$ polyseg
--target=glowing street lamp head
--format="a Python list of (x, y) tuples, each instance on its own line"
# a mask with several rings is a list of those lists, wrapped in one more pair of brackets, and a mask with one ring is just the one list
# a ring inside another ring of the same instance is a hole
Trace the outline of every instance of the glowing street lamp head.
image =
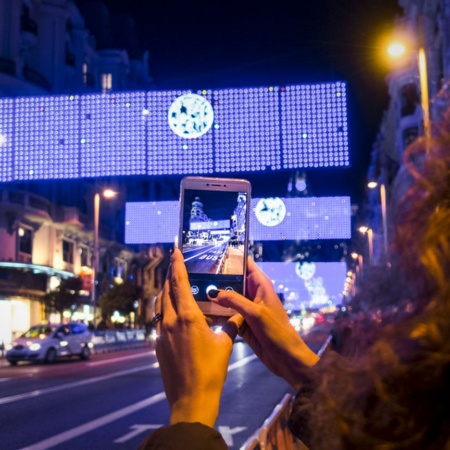
[(106, 198), (112, 198), (116, 196), (117, 194), (117, 192), (116, 192), (111, 189), (105, 189), (102, 193), (102, 195)]
[(363, 234), (367, 233), (369, 229), (370, 228), (366, 226), (362, 226), (358, 228), (358, 232), (359, 231)]
[(352, 258), (356, 260), (356, 258), (357, 260), (359, 256), (358, 253), (354, 252), (352, 252), (351, 255)]
[(392, 58), (399, 59), (397, 58), (402, 58), (406, 53), (407, 49), (405, 44), (404, 43), (399, 41), (396, 41), (389, 44), (387, 51), (388, 55)]
[(373, 189), (377, 187), (378, 185), (378, 183), (374, 181), (371, 181), (367, 184), (368, 188)]

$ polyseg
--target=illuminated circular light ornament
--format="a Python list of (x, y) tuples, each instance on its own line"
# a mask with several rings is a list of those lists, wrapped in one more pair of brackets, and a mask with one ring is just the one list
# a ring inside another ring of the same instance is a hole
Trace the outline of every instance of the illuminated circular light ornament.
[(256, 217), (261, 224), (270, 227), (275, 226), (281, 223), (284, 219), (286, 215), (286, 207), (282, 199), (278, 197), (272, 197), (268, 198), (261, 198), (256, 205), (254, 210)]
[(196, 94), (186, 94), (177, 98), (170, 107), (168, 113), (168, 119), (169, 125), (174, 133), (181, 137), (190, 139), (199, 137), (208, 132), (212, 125), (214, 120), (214, 114), (212, 106), (206, 98)]
[(295, 270), (298, 277), (306, 281), (312, 279), (316, 271), (316, 266), (314, 262), (304, 262), (302, 263), (300, 262), (296, 264)]

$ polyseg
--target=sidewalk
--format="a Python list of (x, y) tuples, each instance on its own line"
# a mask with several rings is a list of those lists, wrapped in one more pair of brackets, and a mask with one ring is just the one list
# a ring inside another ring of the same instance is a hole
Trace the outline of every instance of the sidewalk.
[(242, 259), (244, 254), (243, 247), (236, 247), (228, 246), (227, 249), (225, 258), (225, 267), (224, 274), (242, 274)]

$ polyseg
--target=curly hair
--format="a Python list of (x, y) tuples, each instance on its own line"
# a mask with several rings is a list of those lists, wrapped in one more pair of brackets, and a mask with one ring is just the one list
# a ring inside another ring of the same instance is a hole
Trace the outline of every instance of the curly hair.
[[(345, 359), (331, 352), (317, 364), (313, 371), (315, 388), (302, 400), (298, 398), (292, 421), (304, 415), (308, 418), (310, 449), (378, 449), (382, 450), (405, 449), (450, 449), (450, 337), (450, 117), (438, 129), (437, 135), (429, 142), (422, 138), (417, 140), (406, 150), (404, 163), (414, 181), (403, 199), (398, 216), (394, 246), (399, 262), (398, 269), (413, 289), (415, 307), (412, 313), (373, 330), (373, 339), (364, 341), (369, 344)], [(301, 423), (299, 434), (306, 430)]]

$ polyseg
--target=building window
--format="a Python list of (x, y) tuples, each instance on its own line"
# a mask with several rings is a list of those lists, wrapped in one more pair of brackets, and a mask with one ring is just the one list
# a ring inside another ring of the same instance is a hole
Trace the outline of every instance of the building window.
[(102, 91), (103, 93), (107, 93), (111, 91), (112, 89), (112, 74), (110, 73), (103, 73), (102, 76)]
[(73, 252), (74, 246), (73, 242), (65, 240), (62, 241), (63, 253), (63, 261), (69, 263), (73, 264)]
[(32, 231), (29, 229), (20, 227), (18, 230), (19, 242), (19, 251), (20, 253), (24, 253), (30, 255), (32, 254)]
[(83, 268), (84, 265), (85, 267), (89, 266), (89, 253), (88, 248), (84, 246), (80, 246), (79, 248), (80, 258), (80, 264)]
[(414, 114), (417, 106), (420, 102), (419, 94), (415, 83), (410, 83), (403, 86), (401, 90), (401, 116), (403, 117)]

